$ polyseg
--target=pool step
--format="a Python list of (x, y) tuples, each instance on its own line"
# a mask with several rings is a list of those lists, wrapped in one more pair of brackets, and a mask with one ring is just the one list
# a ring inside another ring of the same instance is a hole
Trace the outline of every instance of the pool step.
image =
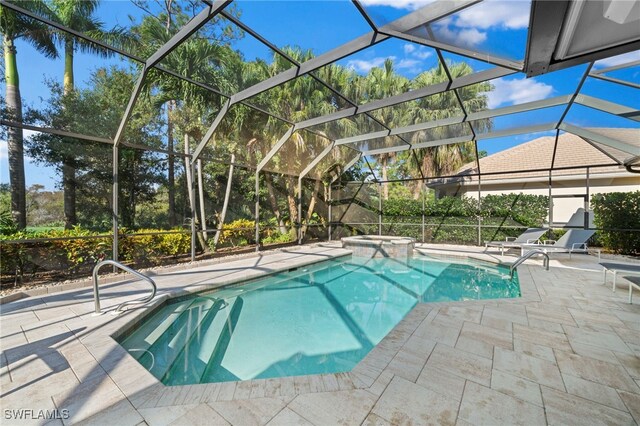
[(227, 301), (221, 299), (215, 302), (198, 326), (198, 332), (193, 334), (183, 347), (180, 353), (164, 375), (161, 381), (175, 385), (179, 385), (199, 383), (199, 380), (206, 367), (208, 361), (215, 349), (218, 337), (221, 333), (223, 328), (229, 323), (229, 316), (235, 303), (238, 298), (234, 298)]
[[(157, 378), (161, 379), (170, 367), (179, 354), (183, 347), (193, 334), (199, 332), (199, 324), (214, 304), (216, 300), (198, 298), (188, 305), (160, 335), (139, 359), (142, 364), (149, 367), (149, 371)], [(153, 363), (152, 361), (145, 358), (153, 358)], [(149, 354), (154, 353), (153, 357)]]
[(145, 352), (166, 332), (182, 313), (189, 307), (190, 303), (180, 303), (165, 306), (161, 308), (147, 320), (142, 322), (136, 330), (120, 343), (126, 348), (134, 358), (140, 359)]
[(225, 381), (240, 380), (240, 378), (236, 376), (231, 372), (222, 367), (222, 363), (233, 334), (238, 323), (239, 318), (245, 301), (239, 296), (230, 307), (228, 317), (220, 329), (218, 329), (219, 333), (213, 334), (219, 336), (212, 350), (208, 352), (208, 358), (205, 366), (197, 383), (201, 383)]

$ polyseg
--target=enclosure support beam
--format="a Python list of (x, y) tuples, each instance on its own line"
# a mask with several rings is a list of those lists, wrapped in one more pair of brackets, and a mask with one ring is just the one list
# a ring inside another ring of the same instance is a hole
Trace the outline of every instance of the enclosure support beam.
[(221, 122), (224, 117), (230, 106), (230, 102), (228, 99), (223, 105), (213, 122), (194, 151), (192, 161), (196, 161), (200, 156), (202, 152), (211, 138), (212, 138), (215, 131)]
[[(378, 207), (378, 235), (381, 236), (382, 234), (382, 222), (383, 218), (382, 217), (383, 212), (382, 207), (383, 209), (382, 198), (382, 183), (378, 182), (378, 195), (379, 200)], [(389, 183), (385, 183), (386, 186)]]
[[(112, 180), (113, 178), (112, 187), (112, 253), (112, 259), (117, 262), (119, 258), (119, 250), (118, 252), (119, 244), (118, 239), (119, 217), (119, 173), (118, 175), (119, 167), (119, 147), (114, 144), (112, 150)], [(115, 271), (115, 265), (114, 267), (114, 273)]]
[(230, 0), (223, 1), (219, 0), (215, 0), (211, 6), (201, 12), (184, 25), (169, 41), (162, 46), (146, 60), (146, 67), (149, 68), (154, 66), (160, 62), (184, 41), (204, 25), (231, 2)]
[[(449, 125), (502, 116), (517, 113), (552, 107), (567, 104), (571, 99), (572, 95), (565, 95), (552, 98), (499, 108), (463, 115), (421, 123), (395, 128), (388, 135), (397, 135)], [(335, 140), (337, 145), (352, 143), (371, 139), (384, 136), (387, 136), (386, 132), (380, 131)], [(413, 144), (414, 148), (419, 144)]]
[(608, 67), (596, 70), (591, 71), (590, 74), (591, 76), (604, 74), (618, 70), (638, 66), (640, 66), (640, 60), (633, 60), (635, 61), (631, 61)]
[(482, 218), (483, 220), (481, 213), (482, 204), (481, 195), (481, 180), (482, 176), (481, 173), (478, 177), (478, 229), (477, 242), (478, 246), (482, 246)]
[[(241, 91), (232, 96), (231, 100), (232, 104), (242, 101), (301, 76), (313, 71), (389, 38), (390, 36), (372, 31), (368, 33), (327, 52), (300, 64), (299, 68), (291, 68), (255, 85)], [(438, 1), (425, 6), (411, 13), (384, 26), (379, 30), (407, 31), (419, 25), (429, 23), (456, 12), (478, 2), (480, 0), (463, 0), (458, 2), (448, 1)]]
[(202, 166), (202, 162), (199, 158), (197, 161), (197, 171), (198, 187), (198, 191), (200, 214), (200, 218), (202, 230), (202, 236), (205, 241), (208, 241), (208, 236), (206, 222), (206, 216), (204, 198), (203, 173)]
[(330, 183), (328, 186), (328, 198), (327, 202), (328, 208), (328, 241), (332, 241), (332, 201), (333, 203), (332, 194), (332, 186)]
[(592, 61), (587, 67), (582, 76), (577, 86), (559, 120), (557, 124), (556, 128), (557, 130), (562, 123), (569, 112), (584, 84), (594, 64)]
[(584, 208), (585, 212), (584, 219), (584, 229), (589, 229), (590, 225), (589, 220), (590, 214), (589, 216), (590, 202), (590, 169), (588, 166), (586, 169), (586, 180), (585, 184), (586, 196), (584, 202)]
[(255, 240), (256, 246), (255, 250), (257, 253), (260, 249), (260, 238), (259, 217), (260, 213), (259, 198), (259, 170), (256, 170), (255, 175)]
[(425, 210), (426, 186), (426, 180), (422, 180), (419, 185), (422, 185), (421, 195), (422, 199), (422, 211), (421, 209), (422, 222), (421, 227), (422, 225), (422, 242), (424, 245), (425, 241)]
[(302, 179), (300, 176), (298, 179), (298, 217), (296, 222), (297, 232), (298, 245), (301, 245), (303, 236), (302, 233), (302, 196)]
[[(190, 162), (185, 157), (185, 162), (186, 170), (188, 170), (187, 176), (187, 185), (189, 185), (189, 194), (191, 217), (191, 262), (195, 261), (196, 251), (196, 247), (197, 231), (196, 227), (197, 215), (196, 203), (195, 188), (195, 164)], [(188, 144), (185, 144), (185, 151), (188, 150)]]
[(272, 158), (294, 133), (294, 126), (291, 126), (285, 133), (271, 149), (260, 162), (257, 167), (257, 172), (261, 171)]
[(619, 104), (582, 94), (580, 94), (575, 98), (575, 103), (612, 114), (635, 121), (640, 121), (640, 112), (638, 109)]
[[(344, 167), (342, 173), (343, 174), (352, 167), (359, 161), (362, 156), (362, 153), (359, 153), (359, 154), (347, 163)], [(332, 179), (331, 184), (339, 179), (341, 175), (339, 175)]]
[[(388, 29), (384, 27), (380, 29), (380, 33), (389, 36), (399, 39), (426, 46), (451, 52), (455, 54), (467, 57), (475, 60), (479, 54), (471, 50), (432, 40), (430, 40), (404, 32)], [(481, 60), (493, 65), (513, 70), (514, 71), (520, 71), (524, 68), (524, 63), (494, 56), (489, 57), (485, 56)]]
[[(118, 176), (118, 147), (123, 137), (125, 129), (137, 100), (142, 90), (145, 78), (149, 68), (155, 65), (159, 62), (174, 49), (178, 46), (177, 45), (196, 31), (217, 13), (227, 5), (230, 1), (216, 1), (208, 10), (204, 11), (188, 23), (173, 37), (164, 45), (157, 50), (145, 63), (131, 95), (113, 141), (114, 149), (113, 155), (114, 159), (113, 172), (113, 242), (113, 259), (118, 261), (118, 199), (119, 195)], [(195, 257), (195, 218), (192, 211), (192, 261)]]
[(580, 128), (563, 122), (559, 127), (560, 129), (592, 141), (635, 155), (640, 155), (640, 147), (599, 134), (586, 129)]
[[(313, 71), (389, 38), (390, 37), (376, 31), (372, 31), (319, 56), (313, 58), (293, 68), (287, 70), (232, 95), (229, 99), (227, 109), (223, 108), (216, 118), (219, 123), (224, 117), (229, 107), (237, 103), (242, 103), (247, 99)], [(419, 25), (435, 21), (479, 2), (481, 0), (463, 0), (456, 2), (440, 0), (423, 7), (381, 28), (381, 30), (387, 29), (401, 31), (406, 31)], [(208, 140), (203, 138), (193, 158), (197, 159)], [(355, 107), (346, 109), (348, 116), (361, 112), (362, 107)], [(207, 134), (212, 133), (217, 125), (214, 121)], [(379, 108), (375, 103), (371, 103), (369, 111)], [(417, 90), (410, 93), (409, 97), (423, 91)], [(401, 97), (394, 97), (399, 102), (403, 102)], [(504, 75), (514, 72), (509, 69)], [(305, 127), (296, 127), (297, 131)], [(467, 81), (463, 77), (459, 80)], [(338, 119), (333, 117), (330, 121)]]
[(298, 178), (298, 221), (299, 225), (298, 228), (298, 244), (302, 244), (303, 237), (302, 232), (302, 220), (303, 222), (302, 213), (302, 179), (318, 164), (329, 154), (334, 147), (336, 143), (332, 142), (310, 163), (307, 166), (300, 174)]
[(331, 152), (335, 145), (335, 142), (333, 142), (325, 148), (300, 174), (299, 179), (303, 178), (318, 164)]
[[(388, 107), (429, 96), (446, 92), (451, 88), (460, 88), (512, 74), (514, 74), (514, 71), (501, 68), (494, 68), (488, 70), (482, 71), (455, 79), (451, 85), (447, 82), (439, 83), (422, 88), (410, 91), (397, 95), (374, 101), (356, 107), (348, 108), (322, 116), (306, 120), (296, 123), (296, 129), (298, 130), (318, 125), (372, 111), (382, 108)], [(396, 134), (396, 130), (392, 130), (391, 135)]]
[(630, 87), (638, 89), (639, 87), (640, 89), (640, 84), (635, 83), (628, 81), (623, 80), (610, 77), (604, 75), (596, 74), (591, 74), (590, 76), (594, 78), (613, 83)]
[(233, 153), (231, 156), (231, 163), (229, 167), (229, 173), (225, 192), (225, 196), (222, 209), (218, 223), (216, 227), (216, 232), (214, 238), (214, 247), (217, 247), (218, 242), (222, 231), (222, 227), (224, 226), (230, 195), (232, 185), (234, 166), (235, 160), (235, 156)]
[(113, 155), (113, 203), (113, 254), (113, 260), (118, 261), (118, 233), (119, 225), (118, 221), (119, 207), (119, 195), (118, 172), (119, 160), (118, 162), (119, 150), (119, 145), (123, 136), (126, 125), (129, 119), (137, 99), (142, 89), (147, 71), (147, 67), (145, 65), (138, 79), (124, 112), (123, 117), (120, 123), (113, 141), (114, 150)]
[(549, 227), (550, 229), (553, 225), (553, 208), (552, 187), (553, 189), (552, 182), (552, 169), (550, 169), (548, 173), (549, 173), (548, 184), (548, 195), (549, 199), (548, 203), (549, 215)]

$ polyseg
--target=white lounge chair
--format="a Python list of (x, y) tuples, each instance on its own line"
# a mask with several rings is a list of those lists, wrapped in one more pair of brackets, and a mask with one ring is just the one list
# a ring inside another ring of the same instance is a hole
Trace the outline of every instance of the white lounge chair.
[[(619, 273), (627, 275), (636, 275), (640, 276), (640, 264), (629, 264), (613, 262), (601, 262), (600, 265), (603, 266), (604, 282), (606, 284), (607, 271), (613, 272), (613, 278), (612, 291), (616, 291), (616, 284), (617, 274)], [(629, 282), (629, 303), (632, 303), (632, 291), (634, 287), (640, 290), (640, 277), (624, 276)]]
[(631, 305), (632, 302), (632, 292), (635, 287), (638, 290), (640, 290), (640, 276), (626, 276), (625, 278), (628, 280), (629, 284), (629, 291), (628, 300)]
[[(544, 244), (523, 244), (521, 247), (521, 255), (524, 255), (528, 251), (536, 249), (540, 249), (546, 253), (569, 253), (570, 257), (573, 252), (588, 253), (588, 249), (587, 242), (596, 231), (590, 230), (584, 230), (570, 229), (559, 239), (557, 241), (549, 240), (544, 241)], [(600, 250), (596, 249), (599, 259), (600, 261)]]
[(505, 248), (521, 248), (523, 244), (540, 243), (539, 239), (547, 232), (547, 229), (541, 228), (529, 228), (518, 237), (506, 237), (505, 241), (485, 241), (485, 252), (490, 247), (499, 247), (501, 251), (501, 255), (504, 255)]

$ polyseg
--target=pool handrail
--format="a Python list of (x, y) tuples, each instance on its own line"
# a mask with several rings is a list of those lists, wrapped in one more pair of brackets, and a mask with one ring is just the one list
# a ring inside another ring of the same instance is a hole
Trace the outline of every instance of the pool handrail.
[(109, 259), (98, 262), (93, 270), (93, 280), (95, 309), (95, 314), (98, 315), (102, 313), (101, 311), (98, 284), (98, 273), (101, 268), (106, 265), (112, 265), (141, 279), (148, 282), (152, 287), (152, 292), (147, 296), (141, 298), (123, 302), (117, 306), (113, 313), (116, 314), (120, 313), (122, 307), (132, 304), (144, 304), (150, 301), (155, 297), (157, 289), (156, 283), (149, 277), (116, 261)]
[(510, 275), (513, 279), (513, 275), (516, 268), (518, 266), (535, 254), (542, 254), (544, 257), (543, 265), (548, 272), (549, 268), (549, 256), (546, 252), (541, 249), (534, 249), (527, 252), (523, 255), (518, 258), (510, 267)]

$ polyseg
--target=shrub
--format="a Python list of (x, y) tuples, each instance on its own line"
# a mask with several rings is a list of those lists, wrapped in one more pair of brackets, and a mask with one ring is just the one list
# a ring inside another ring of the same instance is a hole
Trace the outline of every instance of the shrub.
[(254, 244), (255, 242), (255, 221), (244, 219), (238, 219), (228, 224), (223, 225), (219, 241), (220, 244), (230, 244), (235, 247), (239, 245)]
[[(78, 227), (68, 230), (22, 231), (7, 235), (0, 235), (0, 274), (5, 278), (10, 276), (17, 280), (21, 280), (25, 274), (33, 274), (51, 271), (59, 273), (66, 277), (71, 276), (88, 275), (98, 261), (112, 256), (112, 239), (109, 234), (94, 232)], [(122, 228), (119, 237), (119, 259), (125, 262), (134, 263), (136, 267), (161, 264), (167, 257), (176, 257), (190, 252), (190, 234), (180, 232), (144, 235), (163, 231), (152, 229), (143, 229), (135, 232)]]
[(599, 231), (599, 240), (604, 247), (616, 253), (634, 255), (640, 255), (640, 191), (624, 193), (619, 192), (603, 194), (594, 194), (591, 198), (591, 204), (594, 211), (594, 222)]
[[(482, 216), (482, 225), (481, 240), (502, 240), (507, 236), (511, 237), (519, 235), (525, 228), (542, 225), (548, 213), (548, 196), (513, 194), (503, 195), (488, 195), (482, 198), (480, 209), (477, 200), (467, 197), (453, 197), (449, 196), (427, 201), (424, 208), (425, 224), (424, 241), (429, 242), (477, 244), (478, 238), (478, 215)], [(395, 198), (383, 201), (383, 233), (389, 235), (398, 235), (414, 237), (421, 241), (423, 237), (421, 224), (422, 220), (422, 200)], [(377, 226), (359, 230), (364, 233), (370, 232), (378, 233)]]
[(275, 230), (268, 233), (266, 237), (262, 239), (262, 243), (266, 244), (283, 243), (293, 242), (295, 238), (292, 237), (291, 233), (287, 232), (288, 233), (281, 233)]
[(2, 210), (4, 211), (0, 211), (0, 235), (9, 235), (15, 233), (17, 230), (17, 226), (15, 222), (12, 217), (11, 212), (7, 210)]

